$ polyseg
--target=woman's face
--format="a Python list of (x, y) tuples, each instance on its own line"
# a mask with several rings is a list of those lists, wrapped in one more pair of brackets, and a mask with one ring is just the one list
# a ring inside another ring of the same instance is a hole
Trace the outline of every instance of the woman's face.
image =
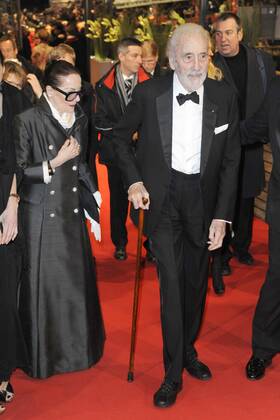
[[(66, 101), (64, 94), (58, 91), (54, 88), (48, 85), (46, 88), (47, 95), (52, 105), (56, 108), (58, 112), (63, 113), (69, 113), (74, 112), (75, 105), (80, 101), (80, 97), (78, 94), (75, 99)], [(71, 74), (61, 79), (61, 84), (57, 87), (62, 91), (66, 93), (75, 92), (81, 92), (81, 77), (77, 74)]]

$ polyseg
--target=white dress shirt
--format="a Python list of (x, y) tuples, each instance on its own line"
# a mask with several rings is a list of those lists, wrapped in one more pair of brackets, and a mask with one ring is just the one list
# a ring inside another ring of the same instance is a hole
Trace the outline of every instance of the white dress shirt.
[(199, 105), (190, 100), (188, 100), (180, 106), (176, 97), (180, 94), (186, 94), (190, 93), (181, 84), (176, 73), (174, 73), (173, 84), (173, 105), (172, 128), (172, 168), (180, 172), (187, 174), (195, 174), (200, 173), (201, 143), (202, 129), (202, 122), (203, 100), (204, 86), (202, 85), (197, 91), (199, 98)]

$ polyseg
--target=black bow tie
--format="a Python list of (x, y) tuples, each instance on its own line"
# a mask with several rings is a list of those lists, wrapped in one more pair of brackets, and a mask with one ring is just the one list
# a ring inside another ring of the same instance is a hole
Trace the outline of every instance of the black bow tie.
[(191, 92), (193, 93), (187, 94), (181, 94), (181, 93), (176, 97), (179, 104), (180, 105), (184, 104), (187, 100), (190, 100), (197, 104), (199, 104), (199, 96), (196, 91)]

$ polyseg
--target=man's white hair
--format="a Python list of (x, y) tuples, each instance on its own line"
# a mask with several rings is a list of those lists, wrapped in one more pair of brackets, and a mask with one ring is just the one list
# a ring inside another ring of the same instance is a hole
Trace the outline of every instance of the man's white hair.
[(194, 37), (199, 36), (203, 38), (205, 38), (205, 42), (208, 44), (210, 41), (210, 37), (208, 32), (200, 25), (193, 23), (186, 23), (186, 24), (178, 26), (173, 33), (170, 39), (169, 40), (167, 47), (167, 56), (172, 62), (175, 58), (177, 45), (180, 43), (181, 38), (190, 37)]

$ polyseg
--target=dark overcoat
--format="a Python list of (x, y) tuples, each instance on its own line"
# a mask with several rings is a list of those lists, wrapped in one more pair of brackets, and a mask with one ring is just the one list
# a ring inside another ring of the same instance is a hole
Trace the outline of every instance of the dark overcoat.
[[(270, 83), (275, 73), (275, 66), (270, 55), (261, 51), (260, 52), (262, 59), (262, 66), (258, 61), (255, 47), (254, 49), (242, 44), (245, 50), (247, 63), (246, 86), (246, 97), (242, 99), (246, 102), (245, 111), (245, 119), (249, 118), (258, 110), (262, 103), (266, 92), (266, 88)], [(264, 186), (264, 175), (263, 148), (261, 144), (243, 146), (242, 151), (241, 179), (242, 195), (245, 198), (255, 197), (260, 194)], [(237, 95), (239, 94), (229, 68), (222, 54), (216, 53), (213, 59), (215, 64), (222, 70), (224, 78), (235, 91)]]

